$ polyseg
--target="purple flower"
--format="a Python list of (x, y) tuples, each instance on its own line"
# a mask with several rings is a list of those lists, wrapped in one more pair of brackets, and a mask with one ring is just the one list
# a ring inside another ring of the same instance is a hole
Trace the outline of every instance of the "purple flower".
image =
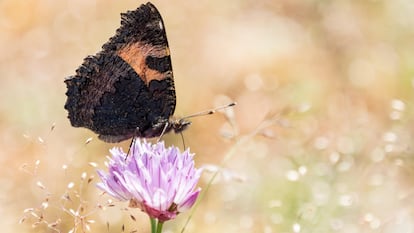
[(201, 174), (201, 169), (195, 169), (194, 164), (193, 155), (187, 150), (181, 153), (177, 147), (173, 147), (165, 148), (164, 142), (153, 144), (137, 139), (131, 147), (129, 156), (119, 148), (114, 148), (110, 150), (113, 158), (109, 158), (108, 173), (101, 171), (97, 171), (102, 181), (96, 185), (110, 195), (119, 200), (126, 201), (130, 201), (130, 206), (139, 208), (153, 218), (157, 219), (162, 222), (175, 218), (177, 214), (186, 210), (192, 207), (196, 200), (200, 191), (196, 186)]

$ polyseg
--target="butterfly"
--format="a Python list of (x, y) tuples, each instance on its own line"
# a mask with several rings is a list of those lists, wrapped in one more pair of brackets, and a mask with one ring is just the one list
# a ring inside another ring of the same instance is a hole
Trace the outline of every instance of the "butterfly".
[(98, 138), (106, 142), (118, 142), (132, 138), (145, 138), (160, 137), (164, 134), (172, 131), (180, 133), (188, 127), (191, 123), (188, 119), (196, 116), (213, 114), (217, 110), (233, 106), (237, 103), (233, 103), (213, 109), (201, 112), (182, 118), (173, 117), (176, 104), (176, 97), (170, 53), (164, 24), (160, 13), (152, 3), (148, 2), (147, 4), (143, 4), (135, 10), (121, 14), (121, 26), (96, 55), (86, 57), (80, 67), (76, 70), (76, 74), (65, 79), (67, 90), (67, 99), (64, 107), (67, 111), (72, 126), (87, 128), (98, 134)]
[(148, 138), (161, 136), (165, 133), (172, 131), (179, 134), (192, 123), (185, 118), (177, 119), (172, 117), (176, 104), (176, 98), (170, 53), (163, 20), (157, 8), (151, 3), (141, 5), (135, 10), (121, 14), (121, 26), (96, 55), (86, 57), (80, 67), (76, 70), (76, 74), (65, 79), (67, 90), (67, 99), (64, 107), (67, 111), (72, 126), (87, 128), (98, 134), (98, 138), (106, 142), (119, 142), (134, 137)]

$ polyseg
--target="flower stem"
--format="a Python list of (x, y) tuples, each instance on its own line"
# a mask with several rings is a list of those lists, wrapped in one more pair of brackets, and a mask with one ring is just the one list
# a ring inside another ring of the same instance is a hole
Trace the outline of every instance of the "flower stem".
[(161, 233), (162, 231), (163, 223), (165, 222), (158, 221), (157, 228), (157, 229), (156, 233)]
[(151, 233), (156, 233), (157, 228), (156, 223), (157, 225), (155, 218), (150, 218), (151, 226)]

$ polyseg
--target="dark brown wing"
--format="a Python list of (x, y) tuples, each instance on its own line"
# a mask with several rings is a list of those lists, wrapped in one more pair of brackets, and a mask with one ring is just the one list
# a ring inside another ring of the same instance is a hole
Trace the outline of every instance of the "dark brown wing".
[(116, 31), (116, 35), (110, 38), (108, 42), (103, 45), (103, 50), (95, 55), (87, 57), (77, 70), (75, 75), (70, 77), (65, 80), (68, 89), (66, 93), (67, 99), (65, 106), (69, 113), (69, 118), (73, 127), (86, 127), (99, 134), (101, 139), (108, 142), (118, 142), (135, 136), (142, 137), (154, 137), (160, 135), (165, 124), (174, 112), (176, 101), (170, 55), (164, 26), (161, 16), (156, 8), (150, 2), (134, 10), (121, 14), (121, 27)]

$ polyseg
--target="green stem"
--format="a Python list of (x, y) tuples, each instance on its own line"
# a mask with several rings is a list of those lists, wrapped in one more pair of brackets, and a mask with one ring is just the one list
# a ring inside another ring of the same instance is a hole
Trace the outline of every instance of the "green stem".
[(157, 223), (155, 218), (151, 218), (150, 216), (151, 229), (151, 233), (156, 233), (156, 229), (157, 229), (156, 225)]
[(158, 224), (156, 233), (161, 233), (162, 231), (163, 223), (165, 222), (158, 221)]

